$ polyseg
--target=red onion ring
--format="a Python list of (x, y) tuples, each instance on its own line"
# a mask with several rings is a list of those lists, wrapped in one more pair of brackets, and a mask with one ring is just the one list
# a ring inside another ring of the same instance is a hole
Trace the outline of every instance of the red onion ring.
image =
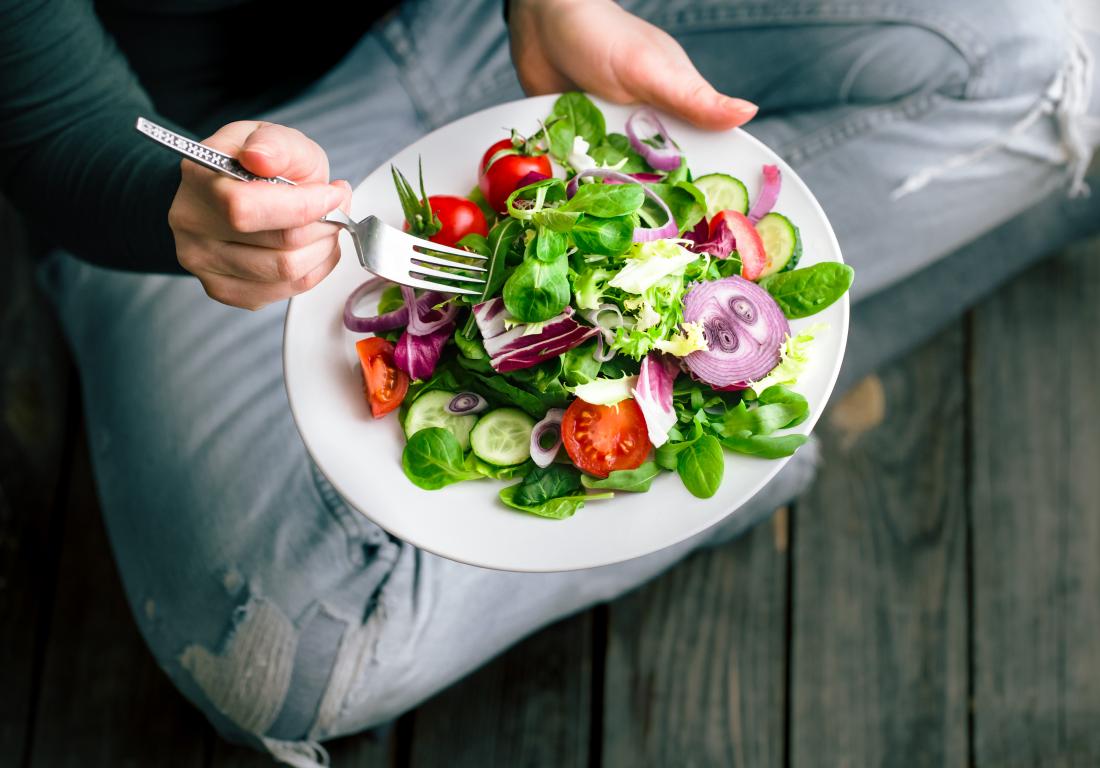
[[(564, 415), (564, 409), (554, 408), (547, 411), (543, 419), (536, 423), (532, 429), (530, 444), (530, 454), (536, 465), (540, 467), (547, 467), (554, 461), (562, 443), (561, 432), (561, 425)], [(543, 446), (542, 439), (548, 435), (552, 435), (554, 439), (552, 445), (548, 447)]]
[[(581, 314), (589, 323), (600, 331), (601, 337), (609, 343), (614, 339), (615, 329), (624, 325), (624, 318), (620, 309), (616, 304), (606, 302), (599, 304), (595, 309), (584, 310)], [(615, 318), (610, 325), (600, 322), (600, 317), (606, 313), (613, 314)]]
[(771, 211), (777, 200), (781, 187), (781, 176), (779, 168), (775, 165), (764, 165), (762, 170), (764, 179), (761, 190), (747, 215), (750, 221), (754, 224)]
[[(633, 112), (625, 124), (625, 132), (633, 149), (640, 154), (655, 170), (670, 171), (679, 167), (682, 161), (682, 153), (672, 140), (655, 112), (647, 107), (642, 107)], [(658, 137), (663, 146), (653, 147), (644, 140)]]
[(446, 406), (444, 410), (451, 414), (458, 415), (468, 415), (480, 413), (488, 408), (488, 402), (480, 395), (475, 392), (464, 392), (457, 393)]
[[(675, 238), (679, 233), (679, 229), (670, 209), (663, 199), (645, 184), (640, 184), (645, 195), (663, 211), (666, 217), (666, 223), (660, 227), (654, 228), (646, 228), (638, 227), (634, 229), (632, 238), (634, 242), (647, 242), (662, 239)], [(629, 175), (615, 170), (604, 168), (587, 169), (574, 176), (567, 186), (567, 195), (570, 196), (575, 193), (581, 179), (588, 177), (614, 180), (618, 183), (640, 183)]]
[(605, 346), (605, 340), (603, 335), (598, 335), (596, 347), (593, 353), (593, 358), (600, 363), (606, 362), (612, 359), (616, 356), (617, 350), (611, 348), (609, 341)]
[[(415, 306), (416, 310), (409, 314), (408, 322), (406, 328), (410, 334), (418, 336), (429, 335), (453, 320), (457, 313), (458, 309), (456, 305), (448, 301), (441, 309), (435, 310), (431, 309), (439, 300), (440, 294), (431, 290), (417, 299), (414, 289), (408, 286), (402, 286), (401, 291), (407, 307)], [(429, 320), (428, 317), (434, 312), (438, 317)]]
[(790, 332), (789, 323), (772, 297), (755, 283), (737, 276), (695, 284), (684, 298), (683, 321), (701, 323), (709, 350), (693, 352), (683, 358), (683, 362), (695, 377), (717, 389), (740, 386), (764, 377), (779, 363), (781, 346)]
[(348, 297), (345, 303), (343, 313), (343, 323), (348, 330), (358, 333), (375, 333), (394, 329), (405, 325), (408, 320), (408, 309), (406, 305), (385, 314), (366, 317), (355, 314), (355, 307), (364, 297), (389, 283), (385, 278), (375, 277), (366, 281), (356, 288)]

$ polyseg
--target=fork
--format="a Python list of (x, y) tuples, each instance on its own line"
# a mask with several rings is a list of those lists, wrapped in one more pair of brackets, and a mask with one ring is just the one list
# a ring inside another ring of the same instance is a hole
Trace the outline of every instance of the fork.
[[(416, 288), (467, 295), (481, 295), (482, 291), (473, 289), (474, 285), (485, 286), (485, 277), (466, 274), (462, 272), (485, 273), (486, 268), (469, 261), (484, 261), (485, 257), (472, 252), (438, 244), (410, 235), (370, 215), (359, 221), (354, 220), (338, 208), (320, 219), (342, 228), (350, 234), (360, 262), (365, 269), (387, 280)], [(205, 167), (241, 181), (257, 181), (293, 185), (293, 181), (280, 177), (261, 177), (249, 172), (232, 157), (201, 143), (185, 137), (140, 116), (134, 126), (138, 132), (184, 157)], [(470, 287), (437, 282), (441, 280), (466, 284)], [(460, 262), (445, 256), (458, 257)]]

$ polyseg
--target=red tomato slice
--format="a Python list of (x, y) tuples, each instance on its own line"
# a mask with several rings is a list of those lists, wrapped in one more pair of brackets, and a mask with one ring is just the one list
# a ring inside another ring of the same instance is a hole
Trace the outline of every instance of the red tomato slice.
[[(428, 237), (430, 241), (448, 246), (456, 246), (459, 241), (468, 234), (475, 233), (487, 237), (488, 231), (486, 219), (480, 208), (473, 202), (465, 198), (451, 195), (432, 195), (427, 199), (433, 214), (439, 221), (441, 228), (437, 233)], [(410, 228), (407, 220), (404, 225), (404, 230), (408, 232)]]
[(576, 398), (565, 412), (561, 428), (563, 444), (572, 462), (582, 470), (598, 477), (605, 478), (613, 470), (634, 469), (641, 465), (649, 453), (651, 446), (643, 413), (635, 401), (631, 398), (611, 406), (595, 405)]
[(538, 172), (548, 177), (552, 175), (552, 168), (548, 157), (544, 155), (532, 156), (516, 153), (502, 155), (490, 163), (494, 155), (504, 150), (511, 150), (513, 146), (510, 139), (503, 139), (490, 146), (483, 156), (479, 166), (479, 188), (492, 209), (501, 213), (505, 212), (507, 197), (520, 186), (520, 182), (531, 172)]
[(379, 337), (369, 337), (356, 342), (356, 349), (361, 365), (364, 382), (364, 389), (374, 418), (379, 418), (399, 407), (408, 389), (409, 379), (407, 374), (396, 367), (394, 361), (394, 348), (391, 343)]
[(742, 261), (742, 277), (749, 280), (757, 280), (764, 271), (768, 262), (765, 249), (761, 238), (752, 222), (741, 212), (730, 210), (723, 210), (715, 214), (709, 225), (710, 236), (714, 237), (718, 221), (724, 220), (732, 233), (736, 243), (736, 249)]

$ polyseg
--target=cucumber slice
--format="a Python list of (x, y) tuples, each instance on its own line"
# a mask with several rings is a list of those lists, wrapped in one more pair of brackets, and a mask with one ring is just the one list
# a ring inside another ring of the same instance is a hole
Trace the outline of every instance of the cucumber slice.
[(693, 182), (698, 189), (703, 192), (707, 202), (707, 208), (706, 217), (708, 221), (718, 212), (722, 210), (733, 210), (746, 215), (749, 209), (749, 198), (746, 186), (738, 179), (727, 174), (719, 173), (713, 173), (699, 177)]
[(799, 230), (791, 221), (781, 214), (773, 212), (767, 214), (757, 222), (756, 228), (764, 245), (767, 263), (760, 277), (765, 277), (769, 275), (794, 269), (802, 254), (802, 243)]
[(470, 436), (473, 453), (482, 460), (497, 466), (507, 466), (522, 463), (530, 457), (530, 438), (535, 421), (524, 412), (514, 408), (500, 408), (486, 413), (477, 423)]
[(407, 439), (420, 430), (431, 427), (438, 427), (446, 429), (454, 435), (463, 451), (470, 447), (470, 435), (478, 420), (478, 416), (473, 414), (459, 415), (449, 413), (445, 408), (457, 393), (440, 390), (432, 390), (423, 394), (410, 405), (405, 417), (404, 430)]

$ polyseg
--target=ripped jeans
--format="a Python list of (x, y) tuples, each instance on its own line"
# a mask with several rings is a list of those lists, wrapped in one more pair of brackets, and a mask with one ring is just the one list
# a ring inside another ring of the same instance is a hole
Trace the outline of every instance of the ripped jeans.
[[(714, 531), (638, 560), (588, 571), (553, 574), (506, 573), (474, 568), (421, 552), (395, 539), (345, 504), (311, 464), (293, 425), (283, 388), (280, 352), (284, 305), (250, 313), (215, 304), (193, 278), (123, 274), (91, 267), (56, 253), (42, 270), (80, 368), (92, 459), (110, 539), (136, 621), (155, 658), (181, 691), (228, 737), (262, 748), (297, 766), (324, 760), (317, 742), (386, 721), (424, 700), (542, 625), (631, 589), (659, 573), (714, 535), (726, 537), (757, 522), (804, 487), (812, 475), (813, 451), (801, 452), (767, 490)], [(938, 307), (935, 290), (905, 297), (919, 274), (993, 285), (998, 266), (959, 278), (949, 254), (1072, 181), (1085, 153), (1067, 138), (1087, 77), (1087, 56), (1075, 51), (1061, 7), (1031, 0), (772, 0), (631, 0), (625, 5), (677, 36), (701, 71), (721, 90), (758, 102), (762, 113), (748, 128), (795, 166), (825, 207), (855, 272), (853, 338), (871, 321), (884, 345), (903, 345), (921, 329), (917, 305)], [(356, 181), (411, 140), (466, 113), (522, 95), (509, 59), (499, 0), (458, 2), (412, 1), (371, 30), (343, 62), (305, 94), (264, 118), (300, 127), (328, 150), (334, 176)], [(864, 372), (883, 352), (850, 344), (844, 381)], [(867, 320), (860, 309), (887, 292), (897, 292), (896, 313)]]

